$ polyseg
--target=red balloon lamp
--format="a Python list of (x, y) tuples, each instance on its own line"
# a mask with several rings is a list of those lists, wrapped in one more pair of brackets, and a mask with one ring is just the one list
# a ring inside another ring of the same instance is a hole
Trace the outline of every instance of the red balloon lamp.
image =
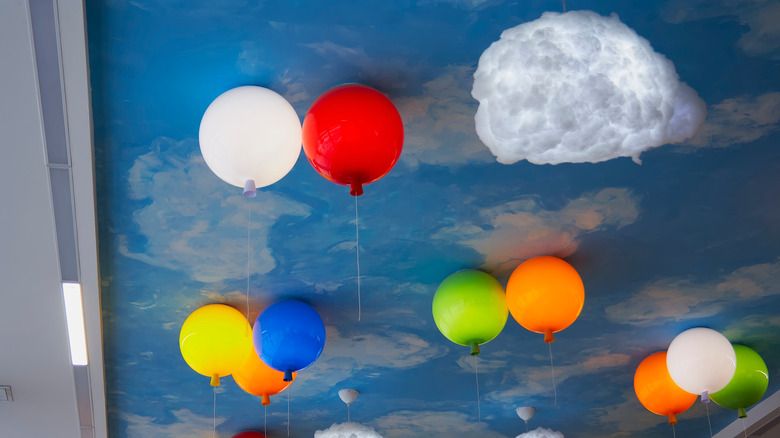
[(363, 192), (362, 186), (378, 180), (388, 173), (399, 159), (402, 150), (404, 137), (402, 120), (396, 108), (388, 98), (375, 89), (360, 84), (346, 84), (331, 89), (315, 100), (304, 119), (302, 137), (305, 154), (315, 170), (328, 180), (340, 184), (350, 186), (350, 195), (359, 197)]

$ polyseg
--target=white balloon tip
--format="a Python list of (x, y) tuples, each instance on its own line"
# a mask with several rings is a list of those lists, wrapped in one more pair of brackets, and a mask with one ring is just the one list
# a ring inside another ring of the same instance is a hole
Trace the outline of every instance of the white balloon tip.
[(245, 181), (244, 185), (243, 196), (246, 198), (254, 198), (257, 194), (256, 186), (254, 181), (253, 179), (249, 179)]
[(526, 422), (528, 421), (534, 416), (535, 412), (535, 407), (526, 406), (524, 407), (518, 407), (516, 410), (517, 415), (523, 420)]
[(341, 400), (348, 405), (355, 401), (357, 397), (358, 393), (358, 391), (354, 389), (343, 389), (338, 392), (338, 393)]

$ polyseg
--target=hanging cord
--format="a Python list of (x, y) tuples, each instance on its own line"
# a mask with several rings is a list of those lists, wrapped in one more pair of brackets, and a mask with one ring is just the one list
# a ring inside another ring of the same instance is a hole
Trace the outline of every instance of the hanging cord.
[(288, 393), (287, 401), (288, 406), (288, 410), (287, 417), (288, 415), (287, 422), (287, 434), (288, 438), (290, 437), (290, 388), (288, 388), (287, 395)]
[(357, 284), (358, 306), (358, 321), (362, 320), (361, 319), (361, 292), (360, 275), (359, 238), (358, 210), (358, 196), (354, 196), (355, 200), (355, 216), (356, 238), (356, 251), (357, 273)]
[(348, 410), (348, 423), (351, 422), (350, 415), (350, 405), (348, 402), (347, 406)]
[(474, 355), (475, 378), (476, 386), (477, 403), (478, 413), (478, 422), (482, 423), (481, 422), (481, 413), (480, 400), (479, 391), (478, 368), (478, 355)]
[(213, 435), (211, 435), (215, 438), (216, 436), (216, 387), (213, 387)]
[(264, 405), (264, 434), (267, 438), (267, 405)]
[(745, 436), (745, 438), (748, 438), (748, 433), (747, 435), (745, 419), (743, 416), (742, 420), (743, 428)]
[(562, 0), (563, 4), (563, 11), (565, 14), (566, 10), (566, 4), (565, 0)]
[(249, 322), (250, 306), (250, 301), (249, 297), (250, 291), (250, 271), (251, 249), (251, 202), (247, 201), (248, 206), (247, 211), (248, 222), (247, 231), (247, 255), (246, 278), (247, 282), (246, 289), (246, 318)]
[(705, 403), (705, 405), (707, 413), (707, 417), (709, 428), (710, 434), (710, 438), (714, 437), (713, 436), (711, 423), (709, 410), (708, 405), (709, 407), (709, 403)]
[(552, 352), (551, 347), (552, 343), (548, 343), (550, 357), (551, 371), (551, 378), (554, 394), (554, 406), (557, 406), (557, 391), (555, 383), (555, 379), (554, 368)]
[(526, 433), (528, 433), (528, 422), (529, 421), (525, 420)]
[(672, 426), (673, 434), (673, 438), (676, 438), (675, 426), (674, 424), (670, 425)]

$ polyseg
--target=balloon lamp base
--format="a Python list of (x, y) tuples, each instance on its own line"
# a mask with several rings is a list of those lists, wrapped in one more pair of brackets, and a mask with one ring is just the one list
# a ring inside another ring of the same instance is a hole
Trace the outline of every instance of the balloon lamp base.
[(711, 401), (708, 391), (703, 391), (701, 394), (701, 402), (704, 403), (710, 403)]
[(270, 398), (268, 394), (263, 394), (261, 397), (261, 405), (266, 406), (270, 405)]
[(470, 355), (475, 356), (480, 354), (480, 350), (478, 345), (477, 343), (474, 343), (470, 344)]
[(669, 415), (668, 416), (670, 425), (674, 425), (678, 423), (677, 419), (675, 414), (671, 414)]
[(283, 381), (286, 382), (290, 382), (293, 380), (292, 376), (292, 372), (289, 370), (285, 370), (284, 372), (284, 376)]
[(254, 180), (250, 179), (249, 179), (244, 182), (243, 196), (246, 198), (252, 198), (256, 197), (257, 194), (256, 187)]
[(741, 418), (746, 418), (747, 416), (747, 414), (744, 408), (740, 407), (739, 409), (738, 407), (738, 417)]
[(361, 182), (355, 179), (351, 181), (350, 190), (350, 195), (355, 196), (360, 196), (364, 193)]
[(555, 339), (554, 338), (553, 332), (548, 330), (544, 332), (544, 342), (546, 343), (550, 343), (554, 342)]
[(218, 374), (214, 374), (211, 378), (210, 385), (214, 387), (220, 386), (220, 379)]

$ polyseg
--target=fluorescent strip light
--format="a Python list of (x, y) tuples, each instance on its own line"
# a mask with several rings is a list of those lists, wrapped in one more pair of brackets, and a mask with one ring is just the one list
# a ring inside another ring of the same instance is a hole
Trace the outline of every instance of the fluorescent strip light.
[(79, 283), (62, 282), (62, 286), (64, 298), (72, 364), (78, 366), (83, 366), (88, 365), (85, 328), (81, 287)]

